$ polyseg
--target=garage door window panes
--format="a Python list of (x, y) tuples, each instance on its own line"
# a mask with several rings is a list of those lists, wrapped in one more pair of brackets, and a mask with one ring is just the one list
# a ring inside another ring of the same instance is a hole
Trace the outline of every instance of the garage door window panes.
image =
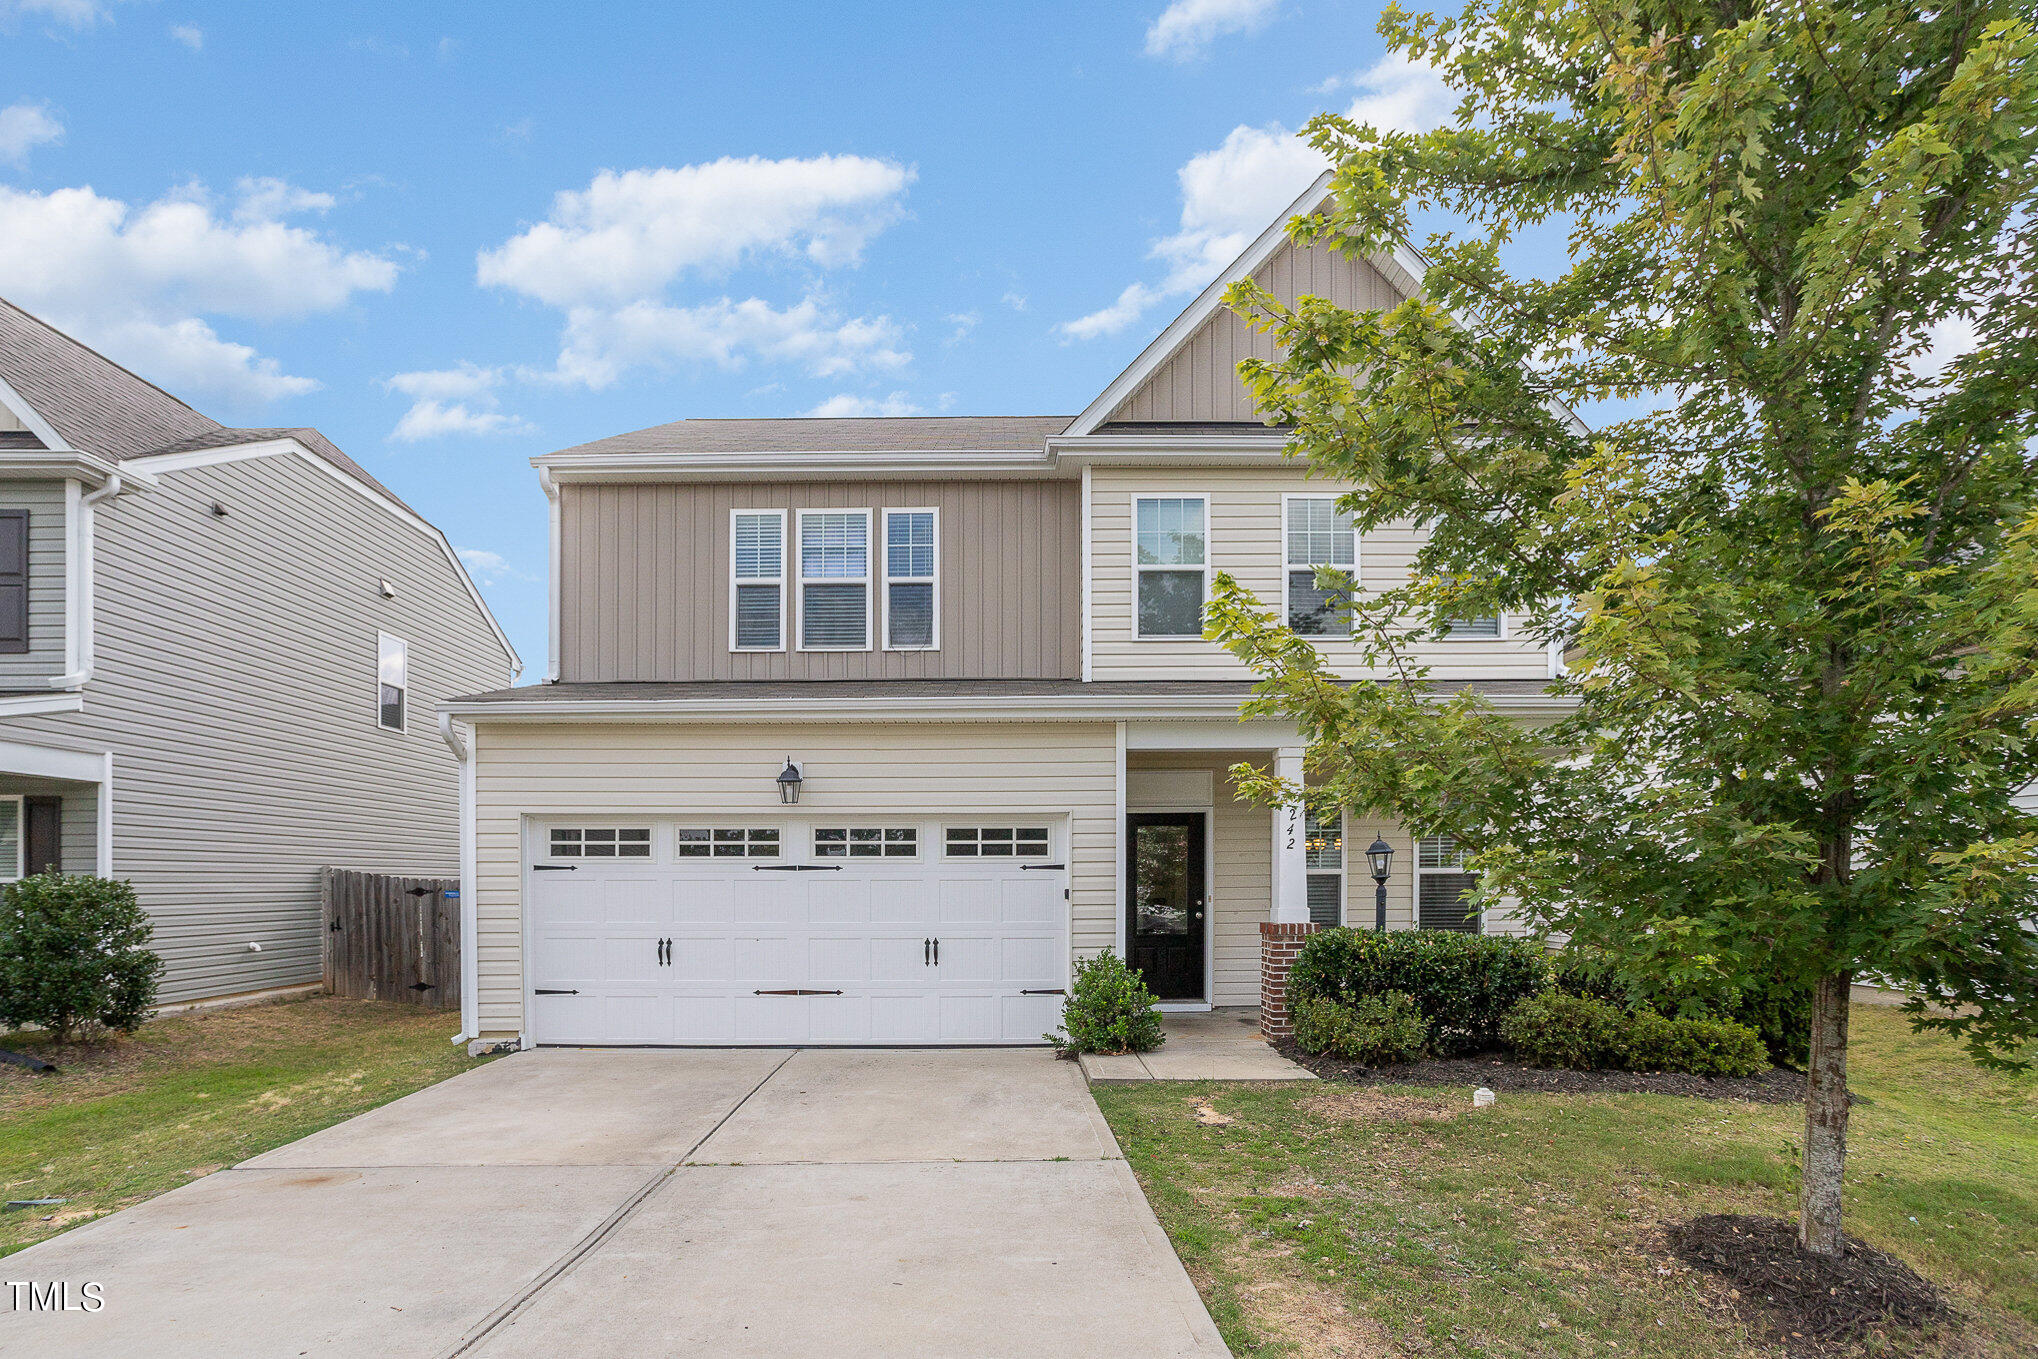
[(650, 858), (650, 828), (627, 828), (553, 828), (550, 833), (550, 856), (557, 858)]
[(865, 858), (911, 858), (917, 856), (917, 832), (910, 828), (846, 827), (821, 827), (814, 830), (814, 857), (818, 859)]
[(724, 828), (680, 827), (675, 830), (675, 852), (679, 858), (777, 858), (780, 854), (780, 831), (775, 828)]
[(1017, 857), (1046, 858), (1049, 852), (1049, 834), (1046, 827), (948, 827), (945, 832), (945, 855), (950, 858), (1010, 858)]

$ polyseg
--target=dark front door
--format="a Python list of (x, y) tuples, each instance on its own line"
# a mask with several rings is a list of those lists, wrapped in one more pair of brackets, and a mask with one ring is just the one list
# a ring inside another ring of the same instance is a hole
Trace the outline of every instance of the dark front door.
[(1204, 957), (1206, 904), (1205, 869), (1205, 817), (1197, 813), (1128, 815), (1130, 850), (1127, 861), (1129, 916), (1127, 927), (1129, 965), (1141, 972), (1149, 989), (1162, 1001), (1202, 1001), (1206, 999)]
[(30, 796), (24, 799), (24, 861), (26, 873), (33, 875), (46, 872), (61, 871), (62, 852), (61, 837), (61, 798), (53, 796)]

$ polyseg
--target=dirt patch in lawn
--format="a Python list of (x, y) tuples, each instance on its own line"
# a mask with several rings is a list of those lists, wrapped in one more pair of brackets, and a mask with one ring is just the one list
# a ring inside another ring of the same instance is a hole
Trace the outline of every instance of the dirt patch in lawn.
[(1225, 1264), (1243, 1310), (1257, 1327), (1281, 1338), (1282, 1352), (1304, 1359), (1403, 1359), (1404, 1351), (1396, 1346), (1386, 1327), (1372, 1318), (1354, 1315), (1335, 1287), (1311, 1279), (1299, 1268), (1292, 1250), (1256, 1249), (1242, 1244), (1226, 1253)]
[(1736, 1078), (1612, 1071), (1577, 1071), (1529, 1066), (1500, 1053), (1372, 1067), (1326, 1055), (1304, 1053), (1291, 1042), (1276, 1045), (1281, 1054), (1316, 1074), (1322, 1080), (1355, 1085), (1484, 1086), (1497, 1092), (1586, 1094), (1603, 1093), (1650, 1093), (1775, 1104), (1797, 1104), (1805, 1098), (1803, 1073), (1778, 1068), (1752, 1077)]
[(1941, 1290), (1902, 1261), (1849, 1236), (1839, 1257), (1830, 1259), (1799, 1250), (1794, 1223), (1776, 1218), (1737, 1214), (1709, 1214), (1666, 1227), (1666, 1239), (1681, 1261), (1730, 1283), (1738, 1309), (1750, 1324), (1770, 1331), (1790, 1355), (1816, 1356), (1871, 1340), (1884, 1349), (1895, 1335), (1953, 1319), (1954, 1314)]
[(1419, 1123), (1447, 1121), (1457, 1117), (1465, 1110), (1459, 1103), (1442, 1097), (1391, 1094), (1377, 1089), (1331, 1084), (1303, 1101), (1300, 1107), (1316, 1118), (1369, 1123), (1382, 1122)]

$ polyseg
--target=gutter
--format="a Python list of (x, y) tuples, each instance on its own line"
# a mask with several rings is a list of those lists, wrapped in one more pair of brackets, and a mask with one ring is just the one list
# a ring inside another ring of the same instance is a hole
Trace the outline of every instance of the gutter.
[[(547, 721), (570, 720), (667, 721), (769, 720), (780, 723), (909, 720), (1045, 722), (1239, 718), (1240, 705), (1251, 696), (1172, 696), (1005, 695), (999, 696), (812, 698), (785, 696), (768, 699), (590, 699), (524, 702), (452, 702), (441, 705), (442, 718), (456, 716), (473, 721)], [(1496, 710), (1518, 717), (1559, 716), (1575, 711), (1576, 702), (1561, 697), (1509, 695), (1486, 698)]]
[(476, 895), (475, 772), (471, 746), (449, 712), (441, 711), (438, 720), (440, 734), (458, 762), (459, 792), (460, 917), (461, 925), (461, 1032), (450, 1041), (457, 1046), (478, 1037), (478, 927)]

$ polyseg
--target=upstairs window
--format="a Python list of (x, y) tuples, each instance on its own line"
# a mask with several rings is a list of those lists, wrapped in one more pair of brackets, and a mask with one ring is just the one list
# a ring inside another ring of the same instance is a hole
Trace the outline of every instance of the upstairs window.
[(891, 650), (929, 650), (938, 648), (938, 607), (937, 574), (938, 513), (932, 509), (885, 510), (885, 589), (884, 606), (885, 646)]
[(1349, 632), (1350, 624), (1343, 590), (1322, 588), (1318, 582), (1317, 566), (1327, 566), (1353, 576), (1357, 563), (1357, 539), (1349, 516), (1338, 509), (1335, 496), (1297, 496), (1286, 499), (1286, 621), (1291, 631), (1303, 636), (1327, 636)]
[(1135, 555), (1137, 579), (1137, 635), (1144, 638), (1201, 637), (1207, 584), (1207, 501), (1200, 497), (1135, 499)]
[(799, 511), (800, 645), (804, 651), (849, 651), (870, 649), (870, 511)]
[(407, 680), (407, 645), (404, 640), (386, 633), (378, 633), (378, 722), (382, 728), (402, 732), (406, 726)]
[(732, 517), (732, 594), (731, 645), (734, 651), (778, 651), (784, 648), (785, 511), (735, 511)]
[(1478, 886), (1479, 875), (1465, 870), (1466, 854), (1450, 836), (1428, 836), (1419, 841), (1416, 877), (1419, 928), (1440, 929), (1471, 933), (1482, 933), (1480, 915), (1471, 907), (1471, 899)]

